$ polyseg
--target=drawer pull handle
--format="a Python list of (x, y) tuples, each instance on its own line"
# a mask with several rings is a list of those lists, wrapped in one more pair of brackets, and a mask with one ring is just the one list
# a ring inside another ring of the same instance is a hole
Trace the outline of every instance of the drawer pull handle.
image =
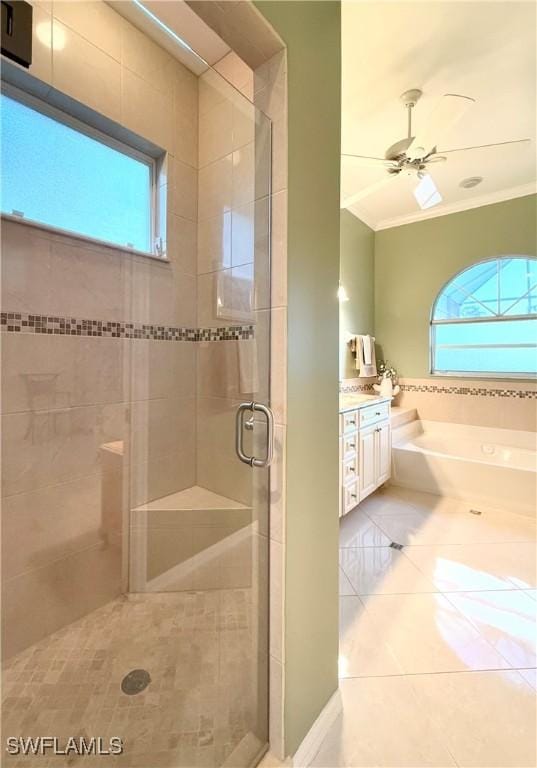
[(351, 443), (350, 445), (349, 443), (349, 447), (352, 449), (355, 449), (356, 448), (356, 444), (355, 443)]
[(354, 466), (351, 466), (347, 469), (351, 472), (355, 472), (356, 470)]
[(352, 493), (351, 496), (351, 498), (356, 499), (357, 497), (358, 496), (354, 493)]
[(376, 417), (377, 416), (380, 416), (381, 414), (381, 412), (375, 412)]

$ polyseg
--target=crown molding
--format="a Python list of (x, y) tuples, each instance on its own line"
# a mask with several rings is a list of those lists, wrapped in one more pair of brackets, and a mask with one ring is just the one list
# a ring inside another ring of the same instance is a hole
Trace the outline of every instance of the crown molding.
[[(527, 184), (479, 196), (466, 200), (444, 205), (438, 208), (417, 212), (379, 221), (374, 224), (370, 223), (367, 225), (377, 231), (417, 222), (468, 210), (537, 193), (537, 182)], [(361, 214), (355, 214), (360, 218)]]

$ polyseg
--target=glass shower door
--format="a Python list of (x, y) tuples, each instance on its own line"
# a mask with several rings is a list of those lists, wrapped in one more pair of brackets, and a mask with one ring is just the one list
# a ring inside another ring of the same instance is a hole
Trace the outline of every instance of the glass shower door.
[(150, 390), (157, 389), (162, 370), (172, 364), (169, 356), (180, 355), (176, 376), (164, 398), (132, 406), (130, 478), (131, 491), (129, 569), (129, 598), (148, 619), (139, 656), (129, 665), (144, 667), (159, 690), (158, 714), (153, 723), (173, 745), (167, 748), (171, 765), (251, 765), (262, 754), (268, 741), (268, 543), (269, 479), (273, 434), (269, 397), (270, 346), (270, 122), (252, 103), (211, 69), (199, 77), (199, 137), (196, 328), (194, 340), (176, 343), (160, 342), (162, 359), (155, 368), (148, 357), (132, 370), (134, 388), (144, 377)]
[[(138, 135), (157, 157), (160, 174), (154, 191), (159, 210), (160, 239), (157, 251), (147, 253), (25, 221), (23, 216), (2, 216), (2, 482), (3, 762), (6, 766), (87, 765), (138, 767), (250, 766), (260, 758), (268, 744), (268, 565), (269, 479), (272, 435), (270, 405), (270, 220), (271, 122), (252, 105), (252, 78), (239, 91), (200, 60), (189, 69), (107, 3), (100, 3), (100, 22), (93, 2), (59, 2), (53, 5), (55, 30), (64, 30), (66, 51), (102, 60), (103, 52), (84, 37), (89, 25), (99, 41), (120, 28), (125, 61), (120, 61), (123, 112), (115, 114), (115, 101), (85, 104), (95, 89), (64, 74), (70, 109), (81, 103), (79, 120), (109, 107), (113, 113), (101, 125), (124, 120), (120, 138)], [(59, 74), (64, 66), (60, 48), (48, 52)], [(80, 195), (91, 204), (92, 193), (78, 181)], [(82, 80), (93, 68), (83, 65), (78, 74)], [(158, 121), (149, 105), (159, 105)]]

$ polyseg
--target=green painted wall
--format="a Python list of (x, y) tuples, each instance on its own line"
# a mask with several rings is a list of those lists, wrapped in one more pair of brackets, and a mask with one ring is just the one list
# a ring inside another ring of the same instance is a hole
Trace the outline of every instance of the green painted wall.
[(537, 196), (532, 195), (457, 213), (375, 232), (375, 335), (382, 349), (383, 356), (389, 359), (402, 376), (421, 378), (429, 376), (429, 321), (432, 304), (443, 284), (460, 270), (480, 260), (496, 256), (513, 254), (536, 255), (537, 209)]
[(338, 628), (338, 311), (339, 248), (340, 77), (340, 2), (318, 1), (259, 0), (256, 4), (288, 47), (288, 407), (285, 614), (285, 753), (293, 754), (323, 707), (337, 688)]
[(342, 210), (340, 217), (340, 280), (350, 300), (340, 303), (340, 347), (339, 351), (340, 371), (340, 378), (355, 378), (358, 374), (353, 357), (346, 341), (346, 334), (374, 334), (374, 231), (347, 210)]

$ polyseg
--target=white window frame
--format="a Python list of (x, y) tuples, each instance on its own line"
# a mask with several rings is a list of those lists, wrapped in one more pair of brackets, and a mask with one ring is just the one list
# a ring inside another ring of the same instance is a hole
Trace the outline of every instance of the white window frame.
[(87, 235), (74, 230), (67, 230), (47, 223), (34, 220), (21, 215), (1, 212), (2, 218), (61, 235), (113, 249), (166, 261), (163, 245), (166, 233), (161, 231), (159, 223), (167, 217), (161, 215), (162, 197), (159, 193), (159, 180), (166, 157), (165, 151), (159, 158), (153, 157), (50, 104), (2, 80), (1, 91), (3, 95), (68, 127), (123, 154), (147, 165), (150, 171), (149, 177), (150, 222), (150, 237), (151, 250), (145, 251), (130, 246)]
[[(533, 319), (537, 322), (537, 314), (509, 315), (492, 315), (488, 317), (469, 318), (433, 319), (437, 304), (448, 285), (460, 275), (481, 264), (509, 259), (537, 260), (535, 256), (524, 254), (510, 254), (483, 259), (464, 268), (449, 278), (442, 286), (436, 296), (431, 309), (429, 327), (429, 373), (434, 376), (440, 377), (474, 379), (472, 378), (491, 379), (510, 379), (535, 380), (536, 374), (528, 372), (460, 371), (449, 371), (439, 370), (435, 368), (436, 336), (436, 327), (443, 324), (470, 324), (512, 321)], [(491, 348), (518, 347), (528, 348), (535, 345), (537, 355), (537, 345), (519, 344), (489, 344), (472, 345), (480, 350), (487, 346)], [(515, 304), (531, 291), (533, 287), (516, 299)], [(473, 346), (468, 344), (468, 349)]]

